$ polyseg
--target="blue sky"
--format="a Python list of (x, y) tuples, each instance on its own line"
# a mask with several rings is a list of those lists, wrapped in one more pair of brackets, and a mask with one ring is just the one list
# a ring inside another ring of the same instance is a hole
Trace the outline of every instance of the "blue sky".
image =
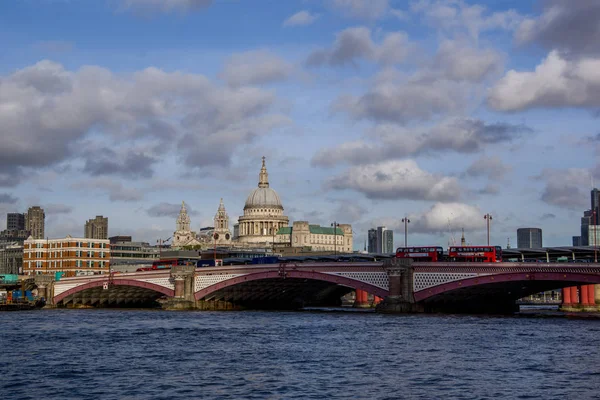
[(353, 224), (356, 248), (362, 248), (368, 228), (384, 225), (396, 230), (396, 244), (403, 243), (402, 217), (410, 216), (409, 243), (423, 245), (445, 245), (464, 228), (469, 243), (483, 243), (486, 236), (483, 214), (493, 214), (492, 241), (497, 244), (515, 243), (517, 227), (542, 227), (545, 245), (567, 245), (579, 231), (579, 218), (588, 207), (592, 179), (600, 182), (598, 116), (600, 105), (600, 5), (594, 0), (582, 0), (568, 7), (562, 1), (373, 0), (277, 1), (195, 0), (20, 0), (0, 2), (0, 134), (0, 212), (23, 211), (30, 205), (42, 205), (47, 211), (48, 236), (82, 235), (85, 220), (101, 214), (109, 217), (109, 234), (131, 234), (139, 241), (170, 237), (181, 200), (190, 204), (193, 228), (210, 225), (222, 196), (232, 223), (241, 215), (246, 196), (257, 183), (261, 157), (266, 155), (271, 185), (280, 195), (289, 218), (328, 225), (333, 221)]

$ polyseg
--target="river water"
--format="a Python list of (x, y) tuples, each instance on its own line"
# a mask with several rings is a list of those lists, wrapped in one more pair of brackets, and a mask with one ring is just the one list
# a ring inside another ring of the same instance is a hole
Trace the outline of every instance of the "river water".
[(537, 398), (583, 399), (600, 398), (600, 320), (578, 320), (562, 318), (452, 316), (426, 315), (383, 315), (361, 312), (181, 312), (94, 309), (90, 310), (46, 310), (0, 313), (0, 391), (3, 399), (242, 399), (312, 399), (341, 398), (348, 399)]

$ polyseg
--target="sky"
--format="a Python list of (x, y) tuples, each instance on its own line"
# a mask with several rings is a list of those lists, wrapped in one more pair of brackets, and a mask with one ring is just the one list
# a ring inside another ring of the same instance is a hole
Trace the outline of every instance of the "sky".
[(290, 221), (304, 220), (328, 226), (333, 222), (353, 224), (355, 249), (363, 249), (368, 229), (383, 225), (395, 231), (395, 245), (404, 244), (404, 218), (408, 217), (408, 245), (442, 245), (459, 241), (463, 229), (468, 243), (486, 244), (486, 214), (492, 215), (490, 234), (492, 244), (515, 247), (517, 227), (542, 227), (545, 246), (571, 245), (571, 237), (579, 234), (580, 216), (590, 205), (590, 189), (600, 178), (600, 3), (596, 0), (561, 1), (466, 0), (0, 0), (0, 213), (24, 211), (35, 204), (46, 210), (47, 237), (83, 236), (84, 222), (100, 214), (109, 218), (109, 235), (132, 235), (135, 240), (153, 242), (171, 237), (182, 200), (189, 206), (193, 229), (211, 225), (222, 197), (232, 225), (242, 213), (246, 196), (257, 185), (262, 156), (266, 157), (271, 187), (278, 192)]

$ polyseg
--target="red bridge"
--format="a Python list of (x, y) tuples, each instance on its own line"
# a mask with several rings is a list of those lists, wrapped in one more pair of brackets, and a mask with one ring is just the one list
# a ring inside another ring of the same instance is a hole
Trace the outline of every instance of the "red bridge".
[(578, 263), (413, 263), (408, 259), (394, 259), (383, 262), (346, 262), (250, 265), (196, 268), (191, 266), (179, 266), (167, 270), (67, 278), (40, 288), (46, 292), (49, 303), (58, 307), (82, 307), (146, 306), (157, 301), (165, 308), (185, 309), (292, 309), (307, 306), (338, 306), (343, 295), (356, 291), (358, 301), (366, 300), (366, 292), (384, 300), (377, 309), (386, 312), (507, 312), (515, 310), (515, 301), (526, 296), (544, 291), (566, 288), (563, 300), (567, 306), (576, 303), (590, 307), (596, 304), (594, 284), (600, 284), (600, 264)]

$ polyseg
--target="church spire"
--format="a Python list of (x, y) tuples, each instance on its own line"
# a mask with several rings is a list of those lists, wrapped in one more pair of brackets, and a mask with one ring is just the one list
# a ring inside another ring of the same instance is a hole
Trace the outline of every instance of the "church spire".
[(185, 202), (182, 201), (182, 204), (180, 212), (176, 223), (177, 227), (177, 231), (186, 232), (190, 231), (190, 219), (187, 213), (187, 208), (186, 210)]
[(259, 174), (259, 182), (258, 187), (261, 188), (268, 188), (269, 186), (267, 169), (266, 168), (265, 159), (266, 159), (263, 155), (262, 160), (262, 165), (261, 170)]

